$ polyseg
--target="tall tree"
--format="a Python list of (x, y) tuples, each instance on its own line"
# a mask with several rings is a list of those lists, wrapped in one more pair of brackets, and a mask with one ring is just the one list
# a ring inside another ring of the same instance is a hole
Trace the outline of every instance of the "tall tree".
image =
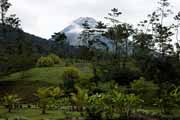
[[(103, 35), (104, 35), (106, 30), (104, 30), (108, 27), (101, 21), (97, 22), (97, 23), (96, 27), (91, 30), (90, 29), (91, 36), (92, 34), (92, 39), (91, 43), (92, 45), (90, 49), (90, 52), (91, 50), (93, 56), (92, 57), (91, 61), (92, 61), (93, 77), (93, 79), (92, 77), (93, 82), (97, 82), (100, 79), (97, 73), (97, 68), (99, 64), (99, 59), (103, 60), (104, 56), (103, 58), (104, 54), (104, 49), (105, 50), (107, 54), (109, 52), (109, 48), (107, 44), (102, 41), (103, 38), (104, 40)], [(97, 48), (99, 47), (100, 49)], [(101, 52), (102, 50), (103, 52)]]
[(91, 35), (92, 35), (90, 32), (90, 27), (88, 21), (85, 21), (82, 25), (84, 29), (82, 32), (79, 37), (80, 43), (80, 45), (85, 46), (88, 48), (90, 48), (91, 44), (90, 44), (92, 39)]
[(120, 21), (119, 22), (118, 17), (123, 13), (121, 12), (116, 8), (112, 8), (114, 9), (111, 9), (111, 12), (107, 14), (110, 16), (106, 17), (105, 17), (108, 21), (109, 19), (112, 24), (112, 27), (109, 28), (108, 33), (107, 33), (110, 38), (114, 41), (115, 47), (115, 59), (118, 55), (118, 41), (117, 34), (115, 34), (115, 32), (114, 27), (115, 29), (118, 23), (119, 25)]
[(82, 53), (83, 51), (82, 55), (83, 54), (82, 56), (84, 56), (86, 60), (87, 59), (91, 59), (92, 57), (91, 49), (93, 45), (93, 34), (92, 29), (91, 29), (89, 24), (88, 21), (85, 21), (82, 25), (84, 29), (79, 36), (79, 44), (83, 49)]
[(176, 34), (176, 52), (177, 58), (179, 61), (180, 53), (180, 43), (179, 34), (180, 20), (180, 11), (174, 18), (176, 22), (175, 26)]
[(102, 21), (98, 21), (100, 22), (97, 22), (96, 28), (99, 29), (106, 29), (107, 28), (107, 24), (106, 26)]
[(4, 35), (4, 37), (6, 37), (7, 27), (9, 27), (9, 29), (15, 28), (15, 29), (19, 28), (20, 24), (20, 21), (18, 17), (17, 18), (15, 14), (11, 14), (10, 16), (7, 16), (7, 13), (10, 7), (11, 7), (11, 2), (10, 4), (9, 0), (0, 0), (0, 11), (1, 17), (2, 31)]
[(5, 25), (6, 20), (6, 16), (7, 12), (11, 5), (12, 4), (7, 1), (9, 0), (0, 0), (0, 4), (1, 14), (1, 21), (2, 25)]
[(10, 28), (17, 29), (21, 26), (20, 22), (22, 21), (17, 17), (15, 16), (17, 15), (13, 14), (11, 15), (10, 16), (6, 18), (6, 25), (10, 27)]
[(173, 36), (173, 35), (172, 31), (171, 31), (173, 27), (172, 25), (168, 26), (164, 24), (165, 17), (166, 19), (171, 13), (172, 15), (172, 12), (170, 8), (170, 2), (167, 0), (161, 0), (158, 2), (160, 6), (158, 7), (157, 12), (159, 20), (156, 24), (154, 28), (154, 32), (156, 33), (155, 35), (155, 39), (159, 48), (159, 51), (161, 54), (162, 59), (166, 54), (170, 54), (171, 53), (173, 49), (172, 44), (171, 45), (172, 40), (171, 36)]
[(134, 43), (134, 47), (135, 46), (143, 50), (147, 50), (145, 49), (150, 50), (152, 50), (150, 49), (154, 47), (153, 36), (151, 34), (141, 33), (135, 33), (137, 34), (133, 36)]
[(58, 33), (54, 33), (54, 35), (52, 35), (52, 39), (56, 42), (63, 45), (68, 41), (66, 41), (67, 39), (67, 35), (66, 37), (65, 33), (59, 32)]
[(121, 12), (116, 8), (111, 9), (111, 12), (108, 13), (109, 17), (104, 17), (107, 19), (111, 21), (113, 25), (113, 26), (117, 26), (115, 25), (120, 22), (117, 18), (123, 13)]
[[(27, 61), (27, 56), (30, 58), (30, 55), (32, 52), (31, 40), (27, 39), (24, 33), (20, 28), (20, 19), (14, 14), (7, 14), (10, 7), (11, 7), (11, 2), (10, 4), (9, 0), (0, 0), (0, 15), (1, 13), (0, 20), (0, 34), (1, 32), (0, 38), (3, 40), (0, 42), (4, 41), (3, 45), (6, 46), (3, 48), (5, 48), (4, 52), (2, 54), (2, 58), (7, 58), (7, 60), (2, 64), (7, 64), (6, 67), (7, 72), (9, 72), (9, 68), (13, 68), (18, 66), (20, 68), (18, 65), (19, 65), (24, 69), (26, 61)], [(30, 62), (30, 59), (29, 60), (28, 62)], [(11, 37), (13, 36), (14, 38)], [(13, 39), (15, 40), (10, 40)], [(20, 62), (21, 60), (21, 64)]]
[[(171, 42), (172, 42), (171, 36), (173, 36), (172, 30), (173, 26), (174, 25), (171, 25), (167, 26), (164, 21), (165, 21), (165, 17), (166, 18), (171, 14), (172, 14), (170, 3), (168, 0), (159, 0), (158, 5), (159, 3), (159, 6), (155, 11), (148, 15), (148, 19), (140, 22), (141, 23), (137, 25), (140, 27), (141, 27), (140, 32), (146, 34), (152, 35), (154, 43), (153, 44), (158, 47), (156, 47), (159, 53), (161, 53), (161, 57), (163, 57), (168, 54), (171, 54), (173, 51), (173, 47)], [(155, 46), (154, 48), (151, 49), (155, 49)]]
[[(57, 32), (59, 33), (54, 33), (51, 38), (52, 40), (56, 42), (56, 45), (54, 46), (54, 50), (57, 54), (61, 54), (64, 56), (65, 56), (70, 53), (69, 52), (70, 50), (69, 49), (70, 45), (69, 47), (69, 40), (68, 42), (66, 34), (62, 32)], [(59, 51), (63, 51), (62, 52), (62, 53), (61, 52), (59, 53), (57, 52)]]
[(121, 48), (120, 48), (122, 52), (123, 62), (123, 68), (127, 67), (126, 66), (126, 62), (128, 57), (129, 50), (129, 46), (130, 42), (129, 38), (134, 32), (134, 31), (131, 25), (124, 23), (123, 24), (119, 24), (113, 29), (115, 29), (115, 33), (117, 37), (118, 41), (118, 46), (121, 46)]

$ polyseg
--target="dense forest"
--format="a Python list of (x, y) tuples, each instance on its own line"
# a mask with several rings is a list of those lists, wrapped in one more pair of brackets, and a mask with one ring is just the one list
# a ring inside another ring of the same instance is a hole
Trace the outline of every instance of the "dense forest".
[[(86, 21), (82, 24), (83, 30), (78, 38), (80, 43), (77, 47), (70, 44), (65, 33), (62, 32), (54, 33), (49, 40), (24, 32), (21, 26), (21, 20), (14, 14), (7, 14), (8, 11), (12, 4), (7, 0), (0, 0), (0, 11), (1, 17), (0, 26), (0, 97), (0, 120), (59, 120), (61, 119), (72, 120), (76, 119), (81, 120), (111, 120), (115, 119), (122, 120), (180, 120), (180, 40), (179, 36), (180, 20), (180, 13), (172, 13), (170, 0), (159, 0), (157, 9), (148, 14), (146, 19), (141, 21), (135, 26), (125, 22), (122, 22), (120, 18), (123, 14), (118, 8), (114, 8), (106, 15), (105, 19), (109, 24), (107, 25), (101, 21), (97, 22), (96, 26), (92, 28), (90, 23)], [(111, 41), (112, 45), (110, 48), (101, 38)], [(173, 23), (164, 22), (168, 19), (173, 19)]]

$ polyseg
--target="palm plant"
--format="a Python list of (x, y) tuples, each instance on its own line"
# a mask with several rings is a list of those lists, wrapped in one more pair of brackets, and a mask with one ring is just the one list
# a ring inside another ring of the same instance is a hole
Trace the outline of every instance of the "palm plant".
[(76, 105), (77, 107), (78, 105), (78, 109), (82, 110), (85, 105), (86, 107), (88, 100), (88, 95), (87, 90), (84, 90), (76, 86), (75, 89), (76, 87), (77, 93), (71, 93), (71, 99), (72, 103)]
[[(177, 106), (180, 104), (178, 104), (180, 101), (180, 87), (175, 87), (175, 89), (174, 89), (170, 92), (170, 96), (174, 101), (175, 103), (176, 101)], [(172, 100), (171, 99), (171, 101), (172, 101)]]
[(170, 92), (170, 95), (175, 97), (175, 98), (179, 100), (180, 94), (180, 87), (176, 87), (175, 89)]
[(138, 106), (139, 106), (141, 102), (143, 102), (140, 98), (140, 97), (133, 94), (125, 94), (121, 92), (119, 92), (115, 90), (114, 90), (112, 94), (112, 100), (114, 107), (115, 105), (115, 110), (121, 114), (119, 115), (126, 115), (128, 118), (129, 116), (131, 112), (131, 111), (136, 110)]
[(8, 95), (3, 97), (4, 105), (7, 106), (8, 110), (8, 111), (10, 114), (15, 104), (18, 104), (21, 99), (20, 99), (18, 95)]
[(47, 88), (39, 88), (37, 91), (36, 96), (39, 96), (37, 97), (41, 100), (39, 100), (40, 104), (40, 107), (42, 107), (42, 114), (46, 114), (46, 112), (47, 104), (48, 104), (50, 99), (48, 98), (50, 98), (49, 91)]
[(163, 90), (161, 96), (156, 99), (156, 103), (155, 105), (159, 107), (161, 111), (160, 110), (161, 114), (172, 114), (172, 110), (173, 110), (175, 106), (176, 108), (176, 104), (175, 104), (178, 100), (178, 94), (180, 95), (178, 92), (179, 91), (178, 89), (180, 88), (177, 88), (171, 91), (172, 90)]
[(113, 101), (114, 106), (118, 106), (115, 108), (117, 112), (123, 113), (125, 111), (124, 107), (125, 109), (125, 101), (126, 97), (123, 93), (115, 91), (113, 91), (112, 97), (113, 95), (112, 99), (112, 103)]
[(36, 93), (36, 96), (38, 96), (40, 104), (40, 106), (42, 109), (42, 114), (46, 114), (46, 110), (49, 103), (55, 98), (61, 95), (62, 95), (63, 92), (62, 91), (59, 87), (53, 88), (55, 87), (51, 87), (47, 88), (39, 88)]
[(51, 96), (55, 98), (63, 95), (63, 90), (58, 87), (53, 88), (55, 87), (50, 87), (49, 90), (50, 96)]
[(140, 97), (133, 94), (128, 94), (130, 95), (126, 95), (126, 113), (128, 118), (129, 116), (131, 112), (131, 111), (135, 110), (135, 112), (138, 106), (139, 106), (141, 102), (143, 102), (140, 98)]

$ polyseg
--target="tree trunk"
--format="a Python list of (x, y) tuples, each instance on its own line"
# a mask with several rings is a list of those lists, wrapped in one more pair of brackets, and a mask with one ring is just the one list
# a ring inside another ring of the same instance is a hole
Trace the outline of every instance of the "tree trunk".
[(12, 106), (10, 104), (8, 107), (8, 111), (10, 114), (12, 110)]
[(42, 110), (42, 114), (46, 114), (46, 105), (43, 105)]
[(123, 61), (123, 69), (125, 69), (126, 68), (126, 64), (128, 56), (128, 40), (126, 38), (125, 43), (125, 55)]
[(4, 12), (3, 7), (1, 7), (1, 19), (2, 27), (2, 31), (4, 39), (6, 39), (6, 29), (5, 26), (6, 28), (5, 21), (5, 10)]

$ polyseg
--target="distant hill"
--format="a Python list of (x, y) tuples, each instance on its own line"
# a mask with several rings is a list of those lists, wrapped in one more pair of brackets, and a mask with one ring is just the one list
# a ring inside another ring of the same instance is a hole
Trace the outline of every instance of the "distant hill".
[[(20, 43), (20, 42), (22, 43), (26, 43), (24, 44), (29, 43), (27, 44), (31, 45), (33, 54), (45, 54), (51, 51), (53, 46), (55, 43), (53, 41), (49, 41), (49, 40), (36, 36), (29, 33), (27, 33), (21, 30), (12, 30), (12, 29), (7, 31), (5, 39), (4, 39), (3, 35), (4, 36), (2, 32), (0, 32), (0, 46), (1, 50), (3, 49), (7, 49), (8, 46), (12, 47), (11, 49), (14, 49), (12, 48), (17, 46), (16, 45)], [(1, 28), (0, 31), (2, 31)]]
[(6, 32), (3, 32), (1, 25), (0, 28), (0, 75), (5, 72), (12, 72), (30, 68), (35, 65), (36, 61), (37, 58), (41, 56), (46, 55), (53, 52), (58, 49), (53, 49), (57, 46), (55, 42), (53, 41), (47, 40), (43, 38), (27, 33), (22, 30), (19, 29), (17, 30), (10, 28), (6, 27)]

